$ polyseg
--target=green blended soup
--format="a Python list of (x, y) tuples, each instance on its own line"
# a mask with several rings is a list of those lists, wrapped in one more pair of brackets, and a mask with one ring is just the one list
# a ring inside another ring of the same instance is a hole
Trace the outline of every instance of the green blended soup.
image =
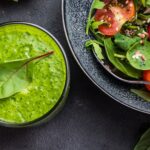
[(60, 98), (62, 94), (65, 87), (66, 79), (66, 64), (62, 53), (59, 47), (51, 37), (45, 32), (35, 27), (29, 25), (21, 24), (11, 24), (9, 25), (5, 25), (0, 27), (0, 63), (3, 63), (7, 61), (22, 59), (33, 57), (45, 53), (49, 51), (54, 51), (54, 53), (50, 56), (39, 60), (35, 62), (32, 72), (32, 81), (27, 88), (8, 98), (0, 100), (0, 121), (11, 123), (17, 123), (17, 124), (30, 122), (35, 120), (41, 117), (47, 113), (56, 105)]

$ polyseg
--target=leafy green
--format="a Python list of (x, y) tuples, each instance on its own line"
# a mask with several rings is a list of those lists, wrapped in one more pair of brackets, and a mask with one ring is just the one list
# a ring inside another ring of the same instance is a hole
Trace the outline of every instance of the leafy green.
[(150, 15), (144, 14), (140, 14), (142, 13), (138, 14), (138, 18), (144, 20), (148, 20), (150, 17)]
[(8, 62), (7, 62), (0, 64), (0, 99), (3, 99), (11, 96), (19, 92), (27, 87), (32, 80), (32, 71), (33, 63), (31, 63), (35, 60), (40, 59), (47, 56), (51, 55), (54, 52), (52, 51), (47, 53), (46, 53), (42, 55), (36, 57), (20, 60), (16, 60)]
[(94, 40), (99, 42), (101, 46), (104, 46), (104, 37), (101, 33), (100, 35), (98, 31), (97, 33), (94, 29), (91, 28), (91, 30), (90, 28), (91, 32), (96, 39), (97, 40)]
[(141, 0), (141, 1), (144, 7), (145, 5), (146, 7), (146, 0)]
[(139, 37), (133, 37), (135, 38), (128, 37), (124, 35), (119, 33), (119, 35), (118, 33), (115, 37), (115, 40), (114, 41), (116, 45), (120, 48), (125, 51), (128, 51), (131, 47), (132, 45), (141, 40)]
[(97, 56), (100, 60), (104, 59), (102, 52), (102, 48), (100, 47), (101, 43), (95, 40), (91, 40), (87, 41), (85, 45), (86, 47), (87, 48), (91, 46), (92, 46), (93, 50)]
[(88, 36), (90, 25), (91, 27), (92, 19), (91, 18), (93, 13), (95, 9), (102, 9), (104, 6), (105, 5), (104, 2), (103, 2), (99, 0), (94, 0), (91, 6), (88, 18), (87, 20), (86, 33)]
[[(135, 68), (141, 70), (150, 70), (150, 41), (149, 43), (146, 39), (144, 42), (144, 45), (142, 45), (139, 43), (130, 49), (127, 53), (127, 58), (130, 64)], [(139, 55), (139, 57), (137, 56), (135, 55)]]
[(137, 144), (134, 149), (135, 150), (150, 150), (150, 129), (148, 129), (142, 136)]
[(145, 7), (149, 7), (150, 5), (150, 0), (141, 0), (142, 5)]
[(97, 30), (99, 26), (105, 23), (102, 21), (95, 21), (91, 24), (91, 28), (95, 30), (96, 28)]
[(126, 75), (133, 78), (139, 79), (141, 76), (141, 71), (135, 69), (131, 66), (125, 61), (122, 61), (116, 57), (115, 58), (115, 54), (119, 51), (117, 51), (117, 48), (113, 43), (111, 39), (112, 38), (107, 38), (109, 39), (105, 39), (104, 42), (105, 47), (107, 56), (109, 60), (115, 67)]
[(149, 102), (150, 102), (150, 92), (145, 91), (145, 90), (131, 89), (131, 93), (132, 92), (145, 100)]
[(146, 6), (149, 7), (150, 5), (150, 0), (146, 0)]

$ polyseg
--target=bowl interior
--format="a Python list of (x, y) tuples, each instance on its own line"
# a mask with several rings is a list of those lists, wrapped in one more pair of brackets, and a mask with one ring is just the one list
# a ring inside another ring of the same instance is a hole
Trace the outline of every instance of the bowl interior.
[(115, 100), (129, 107), (142, 112), (150, 114), (150, 103), (144, 101), (140, 98), (134, 94), (130, 92), (130, 88), (134, 88), (133, 85), (126, 84), (119, 81), (114, 78), (107, 73), (100, 65), (96, 60), (92, 52), (85, 49), (84, 45), (86, 40), (90, 38), (89, 36), (86, 36), (85, 32), (86, 22), (88, 14), (91, 4), (93, 0), (62, 0), (62, 10), (64, 22), (64, 26), (68, 42), (72, 52), (75, 58), (82, 69), (94, 84), (111, 97)]

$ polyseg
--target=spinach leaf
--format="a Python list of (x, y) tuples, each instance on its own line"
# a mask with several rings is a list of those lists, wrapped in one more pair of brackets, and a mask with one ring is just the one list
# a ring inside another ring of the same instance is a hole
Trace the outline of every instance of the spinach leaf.
[(95, 9), (102, 9), (104, 6), (105, 5), (104, 2), (103, 2), (99, 0), (94, 0), (91, 6), (88, 18), (87, 21), (86, 32), (87, 36), (89, 32), (89, 29), (91, 25), (93, 19), (91, 20), (93, 13)]
[(104, 42), (105, 47), (107, 56), (109, 60), (115, 67), (126, 75), (133, 78), (139, 79), (141, 76), (141, 71), (139, 71), (135, 69), (131, 66), (127, 62), (122, 60), (122, 61), (116, 57), (115, 56), (115, 55), (118, 51), (116, 46), (113, 43), (111, 39), (112, 38), (107, 38), (109, 39), (105, 39)]
[(142, 136), (137, 144), (134, 149), (135, 150), (150, 150), (150, 129), (148, 129)]
[(90, 40), (88, 41), (87, 41), (85, 45), (86, 47), (87, 48), (91, 46), (92, 46), (93, 50), (97, 56), (100, 60), (104, 59), (103, 55), (102, 54), (102, 48), (100, 47), (101, 43), (95, 40)]
[(150, 7), (150, 0), (146, 0), (146, 6), (149, 7)]
[(145, 90), (131, 89), (131, 93), (132, 92), (145, 100), (149, 102), (150, 102), (150, 92), (145, 91)]
[(36, 57), (20, 60), (16, 60), (8, 62), (7, 62), (0, 64), (0, 99), (3, 99), (11, 96), (19, 92), (27, 87), (32, 80), (32, 71), (33, 63), (31, 63), (35, 60), (43, 58), (52, 54), (54, 52), (52, 51), (49, 52), (44, 54)]
[(129, 62), (131, 65), (132, 66), (137, 69), (142, 70), (150, 70), (150, 42), (146, 40), (144, 41), (144, 45), (142, 45), (139, 43), (130, 49), (127, 53), (127, 58)]
[(119, 35), (118, 33), (115, 37), (115, 40), (114, 41), (116, 45), (120, 48), (125, 51), (128, 51), (131, 47), (132, 45), (136, 43), (136, 42), (142, 40), (138, 37), (133, 37), (135, 38), (128, 37), (124, 35), (119, 33)]

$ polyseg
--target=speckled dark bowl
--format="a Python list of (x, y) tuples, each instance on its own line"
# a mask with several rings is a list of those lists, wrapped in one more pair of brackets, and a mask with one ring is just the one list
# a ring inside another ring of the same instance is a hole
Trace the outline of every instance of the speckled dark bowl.
[(72, 53), (81, 68), (84, 72), (95, 85), (113, 99), (131, 108), (139, 111), (142, 112), (150, 114), (150, 103), (146, 102), (140, 98), (130, 92), (130, 89), (134, 87), (133, 86), (128, 84), (123, 83), (115, 79), (111, 76), (104, 70), (103, 69), (93, 56), (92, 52), (86, 50), (84, 46), (86, 40), (90, 38), (90, 37), (85, 35), (85, 31), (86, 21), (90, 7), (91, 6), (92, 0), (62, 0), (62, 9), (63, 23), (66, 36)]

